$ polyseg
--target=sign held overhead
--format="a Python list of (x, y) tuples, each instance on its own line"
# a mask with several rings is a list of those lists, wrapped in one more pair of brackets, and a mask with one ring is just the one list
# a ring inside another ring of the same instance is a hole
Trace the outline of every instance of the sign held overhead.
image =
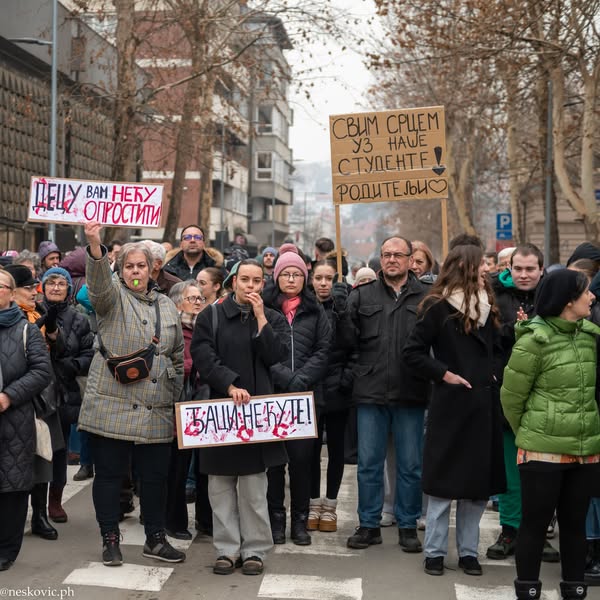
[(446, 169), (445, 118), (444, 107), (438, 106), (330, 116), (330, 132), (334, 205), (338, 204), (448, 198), (448, 182)]

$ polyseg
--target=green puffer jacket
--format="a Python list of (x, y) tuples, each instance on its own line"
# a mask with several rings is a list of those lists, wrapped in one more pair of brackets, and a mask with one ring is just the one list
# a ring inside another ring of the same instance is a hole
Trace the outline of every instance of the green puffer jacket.
[(532, 319), (517, 323), (515, 330), (517, 340), (505, 370), (501, 394), (501, 400), (505, 415), (516, 436), (516, 447), (533, 451), (584, 456), (600, 453), (600, 418), (595, 397), (596, 371), (596, 335), (600, 335), (600, 328), (586, 320), (573, 322), (554, 317), (544, 318), (537, 316)]

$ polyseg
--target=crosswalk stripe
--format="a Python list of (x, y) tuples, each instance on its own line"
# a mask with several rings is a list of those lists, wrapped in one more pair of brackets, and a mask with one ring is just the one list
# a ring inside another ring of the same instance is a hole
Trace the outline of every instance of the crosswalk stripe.
[[(514, 600), (515, 596), (515, 592), (513, 586), (500, 586), (484, 588), (482, 587), (473, 587), (455, 583), (456, 600)], [(559, 600), (559, 595), (556, 589), (542, 591), (541, 600)]]
[(282, 598), (298, 600), (362, 600), (362, 578), (356, 578), (343, 579), (339, 578), (329, 578), (314, 576), (283, 574), (266, 574), (263, 579), (258, 595), (259, 598)]

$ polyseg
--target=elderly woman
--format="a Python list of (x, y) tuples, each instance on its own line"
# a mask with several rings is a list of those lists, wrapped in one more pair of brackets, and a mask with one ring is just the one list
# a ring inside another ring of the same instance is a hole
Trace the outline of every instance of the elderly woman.
[[(51, 373), (50, 358), (43, 338), (38, 328), (27, 323), (22, 311), (14, 302), (16, 283), (14, 279), (7, 271), (0, 269), (0, 441), (0, 529), (0, 572), (9, 569), (20, 553), (27, 512), (27, 499), (34, 482), (34, 457), (36, 442), (34, 419), (33, 397), (45, 388)], [(23, 329), (27, 328), (25, 347)]]
[(90, 433), (90, 444), (95, 462), (96, 474), (93, 485), (93, 500), (103, 541), (103, 563), (107, 566), (121, 565), (123, 560), (119, 544), (119, 495), (122, 478), (128, 467), (130, 456), (134, 458), (140, 482), (140, 498), (146, 536), (143, 555), (167, 562), (182, 562), (186, 554), (173, 548), (166, 538), (165, 526), (166, 490), (174, 425), (174, 403), (179, 399), (183, 382), (183, 336), (176, 308), (172, 301), (158, 292), (149, 278), (154, 261), (145, 244), (124, 244), (118, 256), (118, 275), (111, 272), (107, 251), (100, 241), (101, 224), (91, 222), (85, 225), (88, 249), (86, 276), (89, 296), (96, 313), (98, 324), (98, 349), (92, 361), (79, 419), (79, 428)]

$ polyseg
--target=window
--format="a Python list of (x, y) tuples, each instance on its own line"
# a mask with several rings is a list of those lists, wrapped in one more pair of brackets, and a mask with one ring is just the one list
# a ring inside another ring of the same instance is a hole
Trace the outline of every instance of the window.
[(258, 125), (258, 133), (273, 133), (273, 116), (274, 110), (273, 106), (267, 106), (263, 105), (258, 107), (258, 113), (257, 117)]
[(268, 180), (272, 180), (273, 176), (273, 171), (272, 167), (273, 161), (273, 157), (271, 152), (256, 152), (256, 179)]

